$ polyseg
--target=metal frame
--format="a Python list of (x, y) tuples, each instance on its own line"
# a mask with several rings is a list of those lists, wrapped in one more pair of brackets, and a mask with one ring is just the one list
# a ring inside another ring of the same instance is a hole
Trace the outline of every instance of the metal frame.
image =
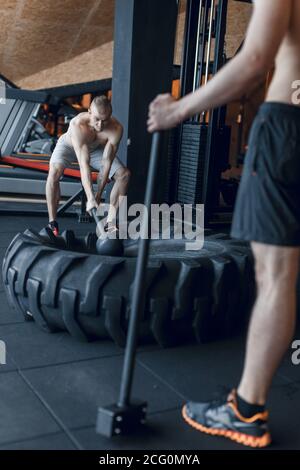
[[(198, 0), (187, 0), (184, 34), (184, 42), (182, 54), (182, 64), (180, 72), (180, 93), (182, 97), (194, 90), (195, 84), (195, 62), (197, 59), (199, 53), (198, 42), (199, 24), (202, 2), (200, 4)], [(168, 181), (174, 181), (176, 184), (168, 184), (166, 198), (169, 203), (177, 202), (177, 195), (179, 178), (180, 160), (180, 150), (182, 138), (183, 125), (180, 125), (179, 127), (171, 131), (173, 142), (168, 151), (174, 154), (169, 156), (168, 173), (169, 171)]]
[(0, 73), (0, 80), (2, 80), (7, 85), (10, 87), (15, 88), (19, 88), (16, 84), (9, 80), (7, 77)]
[[(220, 161), (219, 163), (216, 158), (217, 142), (217, 134), (219, 129), (225, 125), (226, 110), (226, 106), (212, 110), (210, 117), (208, 129), (208, 135), (204, 173), (204, 179), (202, 200), (205, 205), (205, 221), (208, 221), (212, 215), (214, 208), (216, 208), (219, 191), (219, 175), (218, 177)], [(215, 48), (216, 54), (214, 58), (213, 75), (224, 65), (224, 47), (226, 27), (228, 0), (219, 0), (218, 7), (218, 11), (216, 29)]]
[(183, 51), (181, 73), (181, 96), (185, 95), (193, 90), (194, 84), (193, 82), (195, 73), (195, 56), (198, 49), (197, 46), (198, 41), (197, 40), (199, 13), (200, 5), (199, 0), (188, 0), (186, 9), (185, 30), (184, 46)]
[(109, 79), (105, 79), (88, 82), (61, 86), (57, 87), (47, 88), (38, 90), (38, 92), (48, 94), (62, 99), (70, 97), (77, 96), (89, 93), (95, 93), (106, 92), (111, 90), (112, 84), (112, 78), (107, 78)]
[(92, 221), (92, 219), (86, 212), (86, 202), (87, 200), (83, 186), (81, 183), (81, 188), (61, 206), (59, 208), (57, 212), (58, 217), (59, 216), (65, 213), (73, 204), (75, 202), (79, 200), (81, 202), (80, 207), (80, 211), (78, 215), (79, 219), (79, 223), (84, 223)]
[[(215, 74), (224, 64), (224, 49), (228, 0), (188, 0), (187, 7), (185, 30), (185, 40), (183, 54), (181, 76), (181, 96), (193, 91), (203, 83), (207, 83), (210, 73)], [(206, 222), (210, 218), (215, 207), (219, 192), (219, 185), (220, 163), (216, 158), (218, 135), (223, 136), (225, 127), (226, 106), (210, 111), (207, 129), (207, 139), (204, 166), (204, 174), (199, 183), (199, 193), (196, 198), (197, 202), (205, 204)], [(178, 147), (173, 151), (178, 152), (178, 157), (174, 158), (173, 162), (172, 174), (176, 176), (176, 188), (179, 188), (179, 172), (181, 157), (180, 153), (184, 123), (176, 131), (178, 138)], [(206, 126), (206, 113), (191, 118), (189, 122)], [(211, 42), (213, 36), (215, 40), (213, 58), (210, 62)]]
[(36, 91), (26, 90), (14, 88), (6, 87), (6, 99), (20, 100), (30, 102), (43, 104), (41, 103), (59, 104), (60, 98), (41, 91)]
[(9, 155), (13, 153), (22, 133), (26, 127), (30, 120), (32, 115), (34, 115), (40, 104), (38, 104), (31, 102), (16, 100), (11, 109), (2, 128), (1, 135), (0, 146), (1, 154), (5, 155)]
[[(1, 194), (14, 194), (37, 195), (41, 195), (45, 194), (45, 180), (39, 180), (31, 178), (24, 178), (8, 177), (1, 175), (3, 174), (1, 167), (0, 172), (0, 182)], [(78, 192), (81, 183), (65, 182), (61, 182), (61, 193), (62, 197), (69, 197), (73, 196), (74, 192)]]

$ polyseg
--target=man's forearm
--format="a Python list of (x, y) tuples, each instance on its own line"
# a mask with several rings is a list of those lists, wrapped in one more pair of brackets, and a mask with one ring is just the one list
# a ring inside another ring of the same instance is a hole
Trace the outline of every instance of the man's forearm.
[(114, 149), (110, 142), (108, 142), (105, 147), (104, 150), (102, 160), (101, 172), (99, 173), (98, 180), (98, 188), (97, 195), (96, 197), (98, 202), (100, 202), (101, 196), (104, 188), (109, 178), (109, 174), (112, 162), (115, 154)]
[(210, 80), (206, 86), (202, 86), (195, 92), (187, 95), (181, 99), (178, 103), (181, 116), (181, 121), (207, 110), (221, 106), (239, 98), (250, 91), (257, 86), (264, 76), (268, 69), (267, 64), (261, 64), (258, 57), (252, 57), (245, 53), (241, 52), (227, 64)]
[(89, 152), (86, 146), (79, 146), (75, 139), (75, 142), (73, 142), (74, 148), (79, 165), (80, 169), (81, 181), (88, 201), (92, 201), (95, 199), (92, 182), (90, 166), (89, 165)]
[(113, 161), (114, 155), (115, 153), (114, 148), (110, 142), (108, 142), (105, 147), (103, 153), (103, 162), (106, 163), (106, 162), (108, 163)]
[(88, 200), (92, 200), (95, 198), (93, 188), (92, 182), (91, 173), (89, 165), (85, 162), (81, 162), (80, 165), (81, 178), (82, 184), (86, 194), (86, 196)]
[(111, 165), (105, 165), (105, 163), (102, 167), (102, 170), (98, 177), (98, 188), (96, 198), (98, 203), (100, 203), (102, 193), (109, 178), (109, 173)]

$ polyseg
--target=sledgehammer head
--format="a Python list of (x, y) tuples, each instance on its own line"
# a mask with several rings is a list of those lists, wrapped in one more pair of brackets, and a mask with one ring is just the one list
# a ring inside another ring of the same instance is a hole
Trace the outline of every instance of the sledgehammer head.
[(105, 256), (122, 256), (124, 252), (123, 244), (121, 240), (117, 238), (109, 238), (108, 234), (105, 231), (101, 222), (98, 217), (96, 208), (93, 208), (91, 212), (100, 233), (101, 234), (96, 244), (96, 250), (98, 254)]

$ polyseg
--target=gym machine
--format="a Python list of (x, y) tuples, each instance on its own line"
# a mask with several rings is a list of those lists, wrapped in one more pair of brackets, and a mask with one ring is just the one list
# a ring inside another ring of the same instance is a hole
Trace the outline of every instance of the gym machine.
[[(170, 203), (177, 202), (184, 204), (205, 204), (205, 210), (206, 224), (219, 204), (219, 195), (221, 172), (227, 168), (230, 142), (230, 128), (225, 125), (226, 108), (222, 107), (195, 117), (185, 122), (172, 132), (169, 144), (168, 179), (166, 194), (166, 198)], [(226, 62), (224, 48), (228, 0), (187, 0), (185, 31), (185, 36), (181, 75), (181, 96), (188, 94), (207, 82)]]
[[(56, 116), (66, 112), (68, 117), (73, 110), (73, 117), (77, 112), (72, 108), (64, 104), (64, 100), (75, 93), (84, 94), (88, 92), (106, 93), (111, 85), (111, 80), (101, 80), (84, 84), (78, 84), (44, 90), (23, 90), (17, 87), (5, 77), (0, 77), (5, 87), (5, 103), (1, 105), (2, 112), (0, 118), (0, 176), (2, 193), (9, 194), (18, 192), (22, 194), (32, 194), (45, 195), (45, 182), (49, 168), (49, 159), (56, 142), (56, 136), (51, 136), (38, 119), (42, 104), (47, 104)], [(81, 203), (78, 211), (79, 222), (90, 222), (91, 218), (85, 214), (86, 198), (80, 180), (80, 173), (78, 165), (65, 170), (61, 188), (62, 196), (69, 197), (67, 201), (60, 206), (58, 213), (62, 216), (77, 200)], [(15, 211), (19, 213), (26, 212), (24, 204), (17, 204), (19, 208), (12, 208), (5, 204), (1, 211)], [(30, 213), (42, 214), (46, 211), (35, 209), (34, 205), (30, 204)], [(93, 173), (92, 177), (95, 184), (97, 180), (97, 174)], [(54, 129), (57, 131), (57, 124)]]

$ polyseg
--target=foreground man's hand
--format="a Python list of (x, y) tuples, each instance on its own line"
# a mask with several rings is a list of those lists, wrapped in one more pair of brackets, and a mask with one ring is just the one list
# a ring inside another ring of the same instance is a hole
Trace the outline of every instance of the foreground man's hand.
[(150, 104), (149, 109), (147, 125), (149, 132), (154, 132), (156, 131), (170, 129), (177, 126), (184, 118), (181, 109), (181, 105), (180, 101), (176, 101), (170, 94), (164, 94), (162, 95), (158, 95), (152, 103)]

